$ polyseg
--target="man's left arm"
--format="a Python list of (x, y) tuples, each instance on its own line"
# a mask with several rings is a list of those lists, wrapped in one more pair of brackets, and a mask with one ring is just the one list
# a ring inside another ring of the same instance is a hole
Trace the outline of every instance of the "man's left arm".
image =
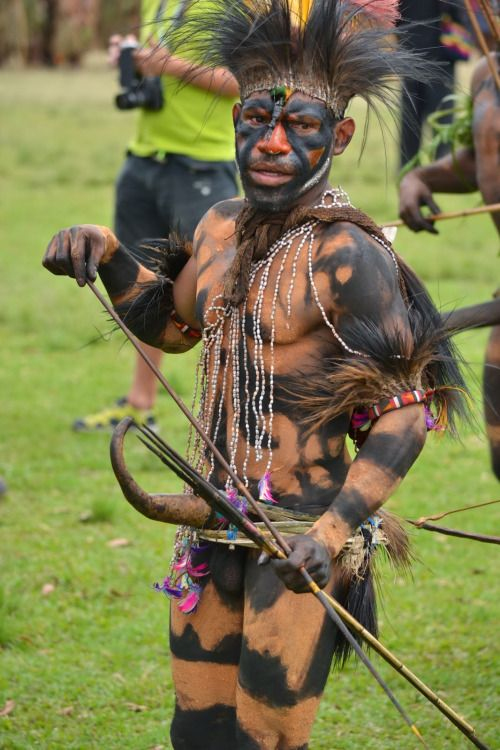
[(312, 527), (310, 535), (325, 545), (332, 559), (338, 555), (347, 540), (363, 522), (385, 503), (395, 491), (423, 448), (426, 437), (426, 428), (423, 404), (414, 404), (385, 414), (374, 424), (366, 441), (363, 445), (349, 469), (346, 480), (341, 490), (330, 507)]
[[(331, 561), (337, 557), (345, 543), (362, 523), (384, 504), (396, 489), (422, 450), (426, 437), (426, 424), (424, 406), (420, 403), (385, 413), (374, 423), (366, 439), (349, 468), (344, 485), (328, 509), (316, 522), (306, 535), (293, 537), (289, 540), (292, 552), (287, 561), (274, 561), (275, 568), (288, 587), (299, 593), (308, 590), (298, 569), (302, 563), (321, 587), (329, 580)], [(337, 331), (352, 346), (350, 335), (359, 320), (368, 322), (369, 326), (376, 326), (390, 340), (397, 342), (400, 348), (395, 355), (411, 358), (413, 351), (413, 342), (406, 306), (403, 301), (393, 258), (390, 254), (358, 227), (343, 224), (334, 234), (331, 240), (332, 247), (330, 285), (335, 306), (331, 314)], [(402, 390), (412, 390), (417, 384), (405, 383), (403, 375), (401, 381)], [(351, 275), (338, 273), (339, 261), (344, 269), (349, 266), (352, 271)], [(381, 382), (381, 396), (385, 388)]]

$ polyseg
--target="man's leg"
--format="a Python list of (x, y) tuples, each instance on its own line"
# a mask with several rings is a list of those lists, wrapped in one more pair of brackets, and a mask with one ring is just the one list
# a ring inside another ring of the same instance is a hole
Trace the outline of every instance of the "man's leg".
[(236, 750), (239, 746), (236, 742), (235, 717), (235, 700), (238, 666), (241, 648), (241, 635), (243, 616), (243, 596), (222, 594), (211, 579), (203, 592), (196, 613), (188, 615), (181, 613), (173, 602), (171, 608), (170, 643), (172, 662), (172, 671), (176, 695), (176, 706), (171, 728), (171, 740), (174, 750)]
[[(168, 200), (161, 211), (158, 210), (157, 200), (158, 184), (161, 180), (162, 173), (166, 170), (166, 166), (149, 159), (143, 159), (132, 156), (127, 161), (117, 181), (116, 190), (115, 219), (115, 230), (118, 237), (125, 245), (134, 245), (144, 238), (166, 237), (170, 232), (172, 217)], [(130, 405), (140, 410), (150, 410), (155, 406), (158, 384), (156, 377), (140, 356), (136, 354), (136, 361), (131, 385), (127, 395), (127, 400)], [(144, 349), (158, 368), (164, 355), (159, 349), (143, 344)]]
[[(245, 605), (242, 650), (237, 695), (237, 750), (305, 750), (331, 665), (335, 627), (318, 600), (309, 594), (297, 595), (285, 588), (270, 566), (259, 567), (256, 563), (257, 554), (249, 559), (245, 584)], [(334, 575), (327, 590), (333, 591)]]
[(488, 342), (483, 375), (483, 389), (487, 436), (489, 441), (492, 467), (496, 477), (500, 480), (500, 325), (492, 329)]

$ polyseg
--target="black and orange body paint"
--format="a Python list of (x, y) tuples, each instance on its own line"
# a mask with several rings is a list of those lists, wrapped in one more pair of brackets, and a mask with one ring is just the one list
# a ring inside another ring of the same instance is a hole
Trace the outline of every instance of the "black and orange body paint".
[[(333, 657), (335, 629), (317, 602), (306, 610), (300, 597), (285, 587), (271, 568), (258, 566), (255, 552), (214, 551), (218, 560), (195, 613), (186, 615), (172, 607), (171, 642), (177, 702), (172, 728), (172, 744), (176, 748), (305, 748)], [(335, 557), (353, 530), (391, 494), (421, 449), (426, 432), (422, 409), (417, 406), (383, 418), (351, 466), (345, 442), (349, 421), (348, 413), (311, 432), (304, 422), (308, 407), (290, 398), (299, 381), (317, 369), (318, 361), (343, 354), (311, 302), (306, 258), (298, 258), (291, 318), (286, 315), (288, 287), (279, 288), (276, 309), (277, 342), (275, 368), (273, 491), (280, 505), (324, 515), (310, 534), (327, 547), (330, 556)], [(403, 333), (408, 329), (406, 310), (399, 291), (394, 265), (389, 255), (363, 231), (346, 223), (323, 227), (318, 233), (313, 262), (320, 297), (339, 330), (348, 337), (352, 315), (370, 316), (379, 326), (399, 327)], [(197, 267), (197, 311), (202, 324), (210, 321), (210, 304), (222, 286), (224, 273), (234, 254), (234, 217), (242, 204), (232, 201), (213, 208), (197, 230), (194, 251)], [(268, 294), (264, 300), (264, 349), (267, 343), (275, 278), (271, 275)], [(247, 324), (248, 352), (252, 352), (254, 292), (249, 291)], [(252, 419), (240, 425), (240, 448), (256, 439)], [(255, 493), (260, 474), (259, 464), (253, 460), (248, 467), (249, 486)], [(334, 566), (327, 590), (338, 596), (337, 572)], [(223, 425), (217, 447), (227, 457), (226, 432)], [(228, 398), (221, 424), (231, 422), (233, 405)], [(134, 286), (127, 292), (119, 288), (120, 298), (134, 300)], [(216, 471), (213, 484), (224, 487), (225, 474)]]

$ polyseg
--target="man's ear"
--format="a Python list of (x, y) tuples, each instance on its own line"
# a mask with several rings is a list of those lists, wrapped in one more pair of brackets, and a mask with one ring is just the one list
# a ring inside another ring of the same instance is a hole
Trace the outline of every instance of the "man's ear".
[(355, 123), (352, 118), (348, 117), (337, 122), (334, 128), (334, 140), (333, 155), (339, 155), (343, 153), (345, 149), (349, 144), (355, 132)]
[(235, 128), (237, 124), (240, 116), (242, 107), (241, 103), (235, 103), (233, 106), (232, 111), (232, 116)]

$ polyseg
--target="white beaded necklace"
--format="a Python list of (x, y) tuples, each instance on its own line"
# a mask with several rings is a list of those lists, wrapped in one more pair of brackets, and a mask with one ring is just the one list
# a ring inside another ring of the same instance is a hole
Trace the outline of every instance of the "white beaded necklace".
[[(224, 302), (222, 294), (217, 295), (206, 309), (203, 333), (203, 348), (198, 369), (200, 380), (200, 399), (199, 420), (214, 442), (220, 437), (221, 424), (226, 431), (225, 440), (230, 465), (236, 471), (241, 471), (243, 483), (248, 486), (247, 470), (253, 453), (254, 463), (260, 464), (267, 456), (260, 473), (262, 477), (271, 471), (273, 454), (274, 388), (276, 324), (276, 310), (285, 267), (292, 251), (291, 276), (287, 276), (286, 311), (289, 319), (292, 311), (292, 298), (299, 259), (305, 252), (307, 259), (308, 277), (314, 301), (324, 321), (340, 345), (349, 353), (363, 356), (362, 353), (350, 348), (333, 326), (320, 300), (313, 273), (314, 228), (321, 222), (315, 218), (287, 231), (270, 247), (265, 257), (252, 264), (247, 291), (257, 288), (252, 310), (248, 310), (248, 296), (238, 308)], [(270, 329), (267, 336), (268, 354), (264, 357), (263, 323), (262, 314), (271, 270), (277, 267), (271, 304)], [(317, 208), (339, 207), (344, 208), (352, 206), (344, 190), (338, 189), (325, 191)], [(241, 423), (245, 427), (246, 437), (243, 456), (237, 457)], [(229, 424), (223, 423), (224, 410), (228, 415), (227, 402), (229, 391), (232, 401), (232, 416)], [(194, 452), (190, 457), (201, 468), (205, 457)], [(248, 314), (252, 314), (252, 333), (244, 330)], [(214, 460), (212, 455), (209, 459), (208, 479), (214, 473)], [(249, 355), (249, 334), (253, 344), (253, 357)], [(226, 482), (226, 491), (234, 489), (229, 477)], [(254, 384), (253, 391), (250, 390), (250, 373)], [(221, 361), (224, 340), (225, 361)]]

